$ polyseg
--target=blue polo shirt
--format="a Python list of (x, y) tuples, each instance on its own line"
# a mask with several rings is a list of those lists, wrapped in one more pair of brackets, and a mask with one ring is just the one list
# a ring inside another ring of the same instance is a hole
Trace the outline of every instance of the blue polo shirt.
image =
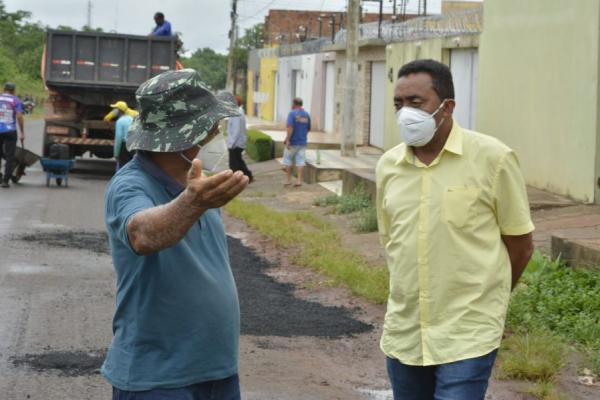
[(105, 218), (117, 280), (116, 309), (113, 321), (113, 340), (101, 372), (113, 386), (123, 390), (138, 391), (160, 388), (178, 388), (197, 383), (226, 378), (236, 374), (238, 369), (239, 319), (239, 306), (236, 288), (229, 262), (227, 241), (219, 209), (213, 209), (206, 211), (180, 242), (171, 247), (147, 256), (135, 254), (128, 240), (127, 223), (139, 211), (167, 203), (179, 195), (184, 188), (143, 154), (137, 154), (131, 162), (117, 172), (108, 185), (105, 196)]
[(172, 29), (171, 24), (167, 21), (166, 20), (160, 25), (156, 25), (151, 34), (153, 36), (172, 36)]
[(307, 135), (311, 128), (311, 122), (310, 115), (302, 108), (293, 109), (288, 115), (287, 126), (292, 126), (292, 135), (290, 139), (290, 145), (295, 146), (307, 146)]

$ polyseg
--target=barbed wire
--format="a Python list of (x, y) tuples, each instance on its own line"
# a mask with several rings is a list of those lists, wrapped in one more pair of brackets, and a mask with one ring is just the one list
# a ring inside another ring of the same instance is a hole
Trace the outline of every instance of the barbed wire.
[[(390, 21), (384, 21), (381, 25), (381, 38), (387, 43), (398, 42), (456, 35), (463, 34), (474, 34), (482, 32), (483, 22), (483, 11), (480, 9), (476, 9), (440, 15), (421, 17), (398, 23), (394, 23)], [(359, 40), (375, 39), (379, 38), (379, 22), (373, 22), (371, 23), (361, 24), (359, 28)], [(338, 32), (335, 36), (335, 43), (345, 43), (346, 39), (346, 31), (345, 29)]]
[[(439, 37), (444, 37), (467, 34), (476, 34), (481, 33), (483, 26), (483, 10), (468, 10), (448, 14), (415, 18), (407, 21), (396, 23), (389, 21), (383, 22), (381, 26), (381, 38), (387, 43), (391, 43)], [(344, 44), (346, 40), (346, 30), (344, 29), (336, 34), (334, 40), (324, 37), (300, 43), (282, 45), (277, 47), (258, 49), (257, 53), (259, 58), (268, 58), (317, 53), (325, 47), (334, 44)], [(379, 39), (379, 22), (374, 22), (359, 25), (359, 40)]]

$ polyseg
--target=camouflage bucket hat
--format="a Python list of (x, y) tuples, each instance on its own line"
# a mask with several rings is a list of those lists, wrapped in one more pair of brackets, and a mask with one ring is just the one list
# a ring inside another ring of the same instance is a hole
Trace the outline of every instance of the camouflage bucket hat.
[(182, 70), (165, 72), (152, 78), (141, 85), (136, 92), (136, 97), (140, 112), (139, 117), (135, 118), (129, 129), (127, 147), (128, 151), (141, 150), (156, 152), (175, 152), (185, 150), (201, 142), (208, 134), (217, 122), (227, 117), (240, 115), (240, 111), (235, 103), (223, 98), (214, 96), (200, 79), (199, 74), (193, 69)]

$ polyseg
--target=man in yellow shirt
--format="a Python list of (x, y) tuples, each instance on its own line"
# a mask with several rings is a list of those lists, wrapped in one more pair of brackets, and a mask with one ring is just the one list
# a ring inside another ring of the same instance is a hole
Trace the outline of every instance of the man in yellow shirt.
[(386, 251), (390, 276), (390, 292), (380, 347), (387, 356), (387, 365), (395, 400), (483, 400), (502, 335), (511, 289), (516, 284), (532, 254), (532, 225), (524, 181), (514, 152), (495, 138), (463, 129), (451, 118), (455, 105), (452, 77), (448, 67), (434, 60), (418, 60), (403, 66), (399, 71), (394, 97), (400, 136), (404, 142), (384, 154), (377, 165), (377, 207), (380, 236)]

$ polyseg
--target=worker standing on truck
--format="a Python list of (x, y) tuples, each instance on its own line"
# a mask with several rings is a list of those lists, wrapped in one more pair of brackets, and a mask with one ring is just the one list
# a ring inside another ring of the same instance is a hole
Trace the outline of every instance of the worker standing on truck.
[(155, 28), (153, 30), (150, 34), (150, 36), (163, 36), (168, 37), (172, 36), (172, 31), (171, 24), (165, 20), (164, 14), (161, 12), (156, 12), (154, 16), (154, 20), (156, 24)]
[(113, 321), (113, 339), (101, 372), (113, 387), (113, 400), (139, 399), (240, 400), (238, 363), (240, 326), (238, 296), (229, 261), (228, 246), (220, 208), (239, 194), (248, 184), (248, 179), (242, 172), (224, 171), (210, 177), (203, 174), (201, 161), (195, 158), (200, 150), (219, 133), (219, 120), (239, 115), (238, 106), (213, 95), (193, 69), (164, 72), (142, 84), (136, 92), (140, 115), (130, 126), (127, 149), (137, 151), (132, 161), (118, 171), (108, 185), (105, 196), (105, 219), (117, 282), (116, 309)]
[(23, 110), (23, 105), (21, 101), (15, 94), (16, 84), (8, 82), (4, 86), (4, 91), (0, 96), (0, 163), (3, 156), (5, 163), (4, 175), (0, 174), (1, 180), (1, 188), (10, 188), (9, 181), (15, 166), (15, 156), (17, 141), (17, 124), (20, 131), (19, 138), (23, 144), (25, 137)]
[(125, 144), (128, 137), (128, 130), (134, 118), (138, 116), (138, 112), (129, 108), (126, 102), (122, 101), (119, 101), (110, 105), (113, 109), (110, 113), (105, 116), (105, 120), (107, 119), (117, 118), (115, 125), (114, 149), (113, 154), (117, 163), (116, 169), (117, 171), (132, 159), (132, 153), (128, 151)]

